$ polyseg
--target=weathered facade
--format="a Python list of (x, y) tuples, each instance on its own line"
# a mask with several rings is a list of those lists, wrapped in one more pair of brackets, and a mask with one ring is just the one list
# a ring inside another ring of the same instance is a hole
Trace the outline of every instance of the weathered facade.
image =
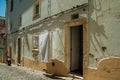
[[(118, 74), (120, 74), (120, 59), (119, 46), (120, 40), (119, 42), (120, 36), (118, 35), (119, 33), (120, 17), (120, 10), (119, 6), (120, 2), (119, 0), (112, 0), (114, 1), (108, 0), (68, 0), (70, 1), (64, 0), (7, 0), (7, 33), (8, 31), (7, 44), (8, 54), (12, 59), (12, 63), (26, 67), (35, 69), (39, 70), (43, 70), (50, 73), (54, 74), (67, 76), (69, 73), (82, 75), (81, 76), (85, 79), (83, 80), (118, 80), (119, 78)], [(107, 67), (109, 64), (110, 66), (111, 67)], [(97, 74), (96, 76), (94, 75)]]
[(89, 18), (88, 19), (89, 23), (88, 29), (89, 31), (88, 35), (89, 45), (88, 51), (89, 57), (89, 65), (87, 79), (92, 80), (118, 80), (120, 79), (118, 75), (120, 72), (120, 63), (119, 42), (120, 36), (117, 34), (119, 34), (118, 29), (119, 31), (120, 19), (120, 10), (119, 5), (120, 1), (116, 0), (89, 0)]
[(5, 54), (6, 42), (6, 32), (5, 21), (5, 17), (0, 16), (0, 62), (4, 62), (5, 60), (5, 55), (4, 52)]

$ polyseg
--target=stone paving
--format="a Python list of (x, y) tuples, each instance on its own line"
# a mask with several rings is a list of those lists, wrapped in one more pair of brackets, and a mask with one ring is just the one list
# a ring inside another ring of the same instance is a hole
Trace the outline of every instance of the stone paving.
[(4, 64), (1, 64), (0, 62), (0, 80), (81, 80), (79, 79), (74, 79), (70, 77), (63, 77), (53, 76), (49, 74), (35, 70), (30, 69), (18, 66), (12, 65), (13, 66), (8, 66)]

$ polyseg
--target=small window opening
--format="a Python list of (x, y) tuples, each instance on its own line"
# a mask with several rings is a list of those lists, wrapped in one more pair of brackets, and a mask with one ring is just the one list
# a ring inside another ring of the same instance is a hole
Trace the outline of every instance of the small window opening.
[(35, 13), (36, 15), (39, 14), (39, 5), (38, 3), (35, 7)]
[(79, 14), (75, 14), (71, 15), (71, 17), (72, 21), (74, 19), (78, 19), (79, 18)]
[(11, 0), (11, 6), (10, 10), (12, 13), (13, 9), (13, 4), (14, 6), (13, 1), (14, 0)]

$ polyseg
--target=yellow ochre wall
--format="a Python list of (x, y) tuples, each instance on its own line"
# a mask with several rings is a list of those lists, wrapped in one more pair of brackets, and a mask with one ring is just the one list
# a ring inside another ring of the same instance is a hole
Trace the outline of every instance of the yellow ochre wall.
[[(65, 67), (64, 62), (60, 61), (56, 59), (52, 59), (51, 62), (47, 62), (47, 63), (39, 61), (36, 61), (26, 57), (24, 57), (23, 59), (22, 57), (21, 66), (33, 69), (47, 72), (48, 73), (54, 74), (55, 75), (68, 76), (67, 68)], [(17, 63), (17, 58), (16, 60), (16, 65)], [(55, 66), (52, 65), (53, 63), (54, 65)]]
[(87, 74), (85, 78), (85, 80), (120, 80), (120, 58), (118, 57), (111, 57), (103, 59), (98, 63), (97, 68), (88, 68), (88, 70)]

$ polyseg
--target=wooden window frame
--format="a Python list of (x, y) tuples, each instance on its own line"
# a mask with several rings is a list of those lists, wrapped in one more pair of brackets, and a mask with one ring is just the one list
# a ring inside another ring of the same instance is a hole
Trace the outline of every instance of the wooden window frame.
[[(40, 1), (39, 0), (35, 0), (33, 7), (33, 20), (38, 19), (40, 16)], [(39, 6), (39, 10), (37, 14), (36, 13), (36, 6)]]
[[(35, 49), (39, 49), (39, 35), (33, 35), (32, 38), (32, 45), (33, 43), (32, 48)], [(37, 45), (37, 43), (38, 43), (38, 44)]]
[(39, 35), (33, 35), (32, 38), (32, 50), (33, 56), (32, 54), (33, 57), (38, 56), (39, 50)]

